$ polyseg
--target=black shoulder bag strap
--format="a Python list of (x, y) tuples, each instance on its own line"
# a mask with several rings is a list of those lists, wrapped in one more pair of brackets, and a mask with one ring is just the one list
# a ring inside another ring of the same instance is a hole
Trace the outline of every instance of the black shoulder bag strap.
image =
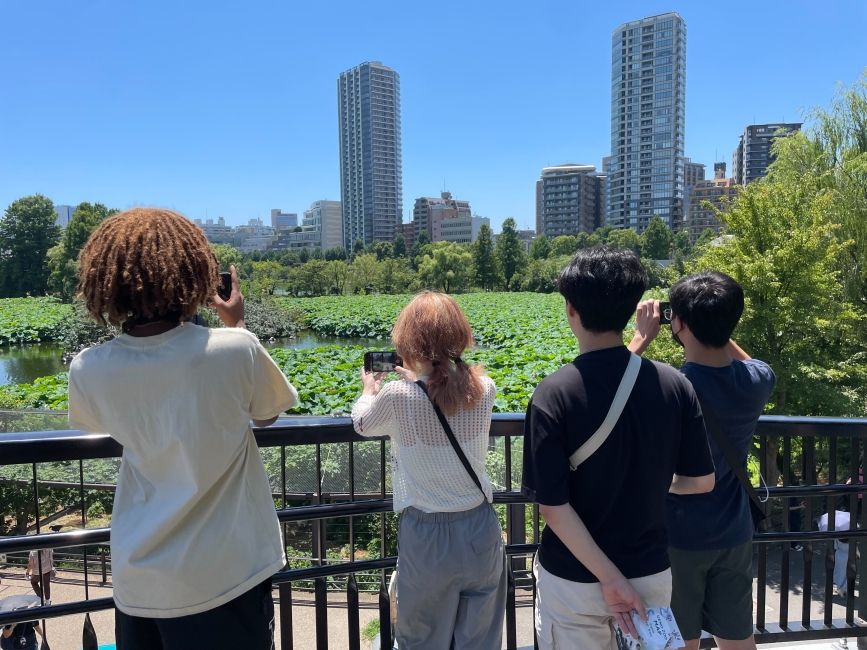
[(757, 495), (756, 490), (751, 483), (744, 466), (738, 459), (737, 453), (728, 437), (724, 435), (715, 414), (707, 408), (706, 403), (699, 399), (707, 431), (713, 438), (722, 452), (728, 465), (739, 481), (749, 497), (751, 514), (755, 528), (759, 528), (768, 515), (766, 510), (765, 503), (761, 501)]
[(443, 428), (450, 443), (460, 460), (465, 469), (470, 476), (477, 487), (482, 494), (484, 501), (488, 500), (480, 480), (460, 446), (449, 424), (441, 410), (430, 396), (424, 381), (418, 380), (414, 383), (418, 385), (428, 398)]

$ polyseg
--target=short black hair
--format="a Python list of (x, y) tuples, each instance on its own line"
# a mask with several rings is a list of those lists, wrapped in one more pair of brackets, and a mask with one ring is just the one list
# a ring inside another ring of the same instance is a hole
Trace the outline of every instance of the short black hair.
[(623, 331), (635, 311), (638, 302), (647, 288), (648, 282), (647, 274), (638, 257), (631, 250), (613, 249), (602, 245), (593, 248), (579, 250), (570, 263), (560, 274), (558, 280), (558, 290), (577, 312), (584, 328), (593, 332)]
[(712, 271), (686, 276), (670, 288), (669, 297), (673, 315), (681, 319), (700, 343), (717, 348), (724, 347), (728, 342), (744, 310), (744, 294), (741, 285), (731, 277), (721, 272)]

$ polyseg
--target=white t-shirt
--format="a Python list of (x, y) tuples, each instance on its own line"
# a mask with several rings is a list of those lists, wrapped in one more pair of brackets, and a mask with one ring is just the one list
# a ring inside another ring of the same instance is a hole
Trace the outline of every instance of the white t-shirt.
[[(365, 436), (391, 436), (391, 453), (394, 501), (394, 510), (399, 512), (410, 505), (424, 512), (456, 512), (468, 510), (482, 503), (483, 497), (452, 447), (427, 395), (414, 383), (402, 380), (387, 383), (377, 396), (361, 396), (353, 406), (352, 417), (356, 432)], [(465, 455), (479, 478), (487, 500), (491, 502), (492, 488), (485, 468), (492, 412), (496, 389), (492, 380), (483, 376), (484, 395), (470, 409), (461, 409), (446, 418)]]
[(285, 565), (284, 547), (270, 487), (249, 420), (266, 420), (297, 404), (297, 393), (253, 334), (241, 329), (210, 329), (187, 323), (153, 337), (122, 336), (78, 354), (69, 371), (69, 418), (72, 425), (86, 431), (108, 433), (124, 447), (112, 517), (111, 546), (115, 603), (122, 612), (138, 617), (173, 618), (211, 610), (245, 593)]

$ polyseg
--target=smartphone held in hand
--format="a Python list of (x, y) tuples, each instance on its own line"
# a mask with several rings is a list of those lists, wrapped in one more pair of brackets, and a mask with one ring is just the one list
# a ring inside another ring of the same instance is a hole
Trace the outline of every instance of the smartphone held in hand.
[(220, 281), (217, 288), (217, 294), (222, 300), (226, 301), (230, 298), (232, 290), (232, 277), (230, 272), (222, 272), (218, 275), (220, 276)]
[(382, 373), (393, 372), (395, 367), (402, 365), (402, 360), (396, 352), (392, 351), (371, 351), (364, 354), (364, 368), (365, 372)]

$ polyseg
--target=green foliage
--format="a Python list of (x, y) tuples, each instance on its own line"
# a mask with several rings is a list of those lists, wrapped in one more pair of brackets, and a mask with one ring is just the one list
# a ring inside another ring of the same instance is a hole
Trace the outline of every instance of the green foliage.
[(498, 283), (500, 275), (497, 259), (494, 248), (491, 229), (486, 223), (480, 227), (477, 239), (473, 246), (475, 262), (475, 281), (478, 286), (485, 291), (492, 291)]
[(534, 239), (530, 246), (529, 257), (534, 260), (545, 259), (551, 254), (551, 244), (547, 237), (543, 234), (541, 234)]
[(48, 297), (39, 298), (20, 298), (0, 299), (0, 345), (46, 342), (59, 339), (63, 335), (67, 323), (73, 316), (73, 308), (69, 305), (59, 303), (56, 299)]
[(641, 237), (641, 252), (642, 256), (653, 260), (662, 260), (669, 259), (673, 238), (671, 231), (664, 221), (659, 216), (655, 216), (651, 220)]
[(555, 256), (573, 256), (578, 249), (578, 241), (577, 237), (569, 235), (562, 235), (554, 238), (551, 243), (551, 248), (550, 255)]
[(464, 247), (458, 244), (449, 242), (438, 242), (431, 245), (431, 252), (423, 256), (419, 266), (419, 278), (425, 287), (441, 290), (447, 293), (465, 290), (472, 278), (473, 270), (473, 261), (471, 253)]
[(99, 203), (93, 204), (83, 201), (76, 208), (57, 245), (49, 250), (48, 257), (49, 276), (48, 281), (48, 289), (66, 301), (72, 300), (76, 292), (78, 280), (78, 254), (92, 233), (104, 219), (119, 212), (115, 209), (110, 209)]
[(56, 216), (52, 201), (44, 196), (37, 194), (16, 200), (6, 208), (4, 216), (0, 220), (0, 297), (20, 297), (28, 295), (43, 295), (47, 288), (48, 275), (47, 252), (59, 242), (60, 229), (56, 224)]
[(522, 243), (518, 239), (515, 219), (507, 218), (503, 224), (502, 231), (496, 242), (496, 254), (504, 277), (506, 290), (510, 290), (512, 286), (512, 279), (519, 270), (524, 266), (526, 257)]
[(608, 245), (615, 248), (631, 250), (639, 256), (641, 252), (641, 237), (632, 228), (626, 228), (613, 230), (608, 234), (607, 241)]
[(548, 259), (532, 259), (522, 272), (518, 281), (520, 290), (529, 292), (550, 293), (556, 290), (556, 281), (560, 273), (570, 262), (570, 256), (559, 256)]
[[(265, 340), (290, 337), (295, 335), (299, 328), (299, 321), (304, 317), (299, 313), (294, 313), (285, 308), (282, 304), (270, 298), (246, 300), (244, 307), (244, 319), (247, 328), (261, 340)], [(218, 320), (216, 316), (212, 316), (211, 321)]]
[(241, 252), (236, 248), (228, 244), (216, 243), (211, 243), (210, 246), (216, 258), (221, 271), (228, 271), (230, 265), (240, 266), (243, 258)]
[(743, 285), (746, 298), (746, 309), (736, 336), (746, 349), (770, 363), (777, 375), (777, 386), (773, 400), (775, 412), (805, 415), (864, 415), (865, 362), (862, 351), (854, 336), (856, 325), (861, 317), (846, 300), (840, 278), (840, 260), (847, 247), (836, 237), (839, 227), (828, 220), (834, 196), (822, 191), (815, 178), (807, 175), (782, 181), (771, 175), (761, 181), (748, 185), (739, 195), (727, 212), (717, 215), (726, 225), (727, 237), (719, 244), (706, 247), (693, 266), (697, 269), (713, 269), (729, 273)]

